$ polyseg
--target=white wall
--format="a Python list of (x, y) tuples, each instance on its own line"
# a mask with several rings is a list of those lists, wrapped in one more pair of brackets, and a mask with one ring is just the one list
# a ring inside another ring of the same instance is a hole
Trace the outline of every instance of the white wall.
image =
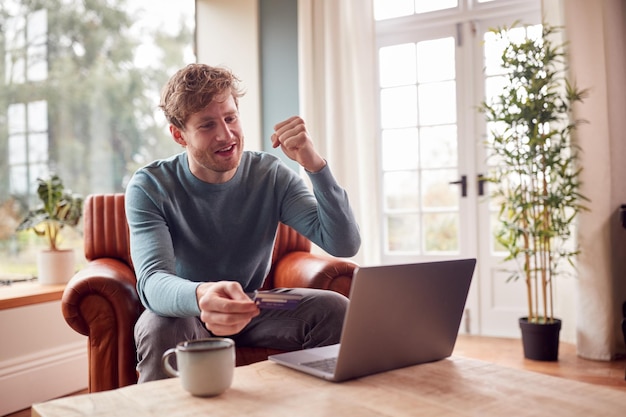
[(247, 93), (240, 101), (240, 110), (246, 142), (246, 150), (262, 150), (260, 136), (261, 129), (260, 102), (259, 49), (259, 19), (258, 0), (196, 0), (196, 53), (198, 62), (214, 66), (224, 66), (229, 68), (241, 79)]
[(54, 301), (0, 311), (0, 334), (2, 338), (0, 345), (0, 416), (30, 407), (34, 403), (41, 402), (76, 392), (87, 388), (88, 380), (87, 349), (87, 338), (75, 332), (65, 321), (62, 315), (60, 301)]
[(619, 204), (626, 203), (626, 188), (623, 183), (626, 173), (626, 141), (624, 141), (626, 97), (624, 93), (626, 82), (624, 67), (626, 63), (626, 50), (622, 44), (626, 31), (626, 8), (623, 0), (602, 0), (590, 2), (583, 0), (561, 0), (563, 5), (563, 16), (567, 34), (570, 67), (578, 87), (588, 89), (588, 94), (583, 103), (576, 108), (576, 116), (588, 121), (577, 129), (578, 142), (582, 150), (581, 163), (583, 167), (581, 192), (590, 199), (588, 212), (583, 212), (580, 217), (579, 237), (581, 245), (581, 255), (579, 259), (577, 341), (578, 354), (584, 358), (608, 360), (625, 351), (620, 325), (622, 319), (621, 305), (626, 299), (626, 231), (621, 228), (618, 219)]

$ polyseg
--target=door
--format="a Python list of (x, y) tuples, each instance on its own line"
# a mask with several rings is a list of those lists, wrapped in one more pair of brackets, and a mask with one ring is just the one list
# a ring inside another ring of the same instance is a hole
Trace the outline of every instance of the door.
[(435, 24), (411, 24), (408, 19), (393, 30), (379, 30), (377, 37), (379, 62), (381, 178), (383, 252), (380, 258), (387, 264), (476, 257), (478, 261), (461, 332), (500, 336), (518, 336), (517, 318), (525, 312), (525, 300), (521, 282), (509, 282), (492, 235), (497, 209), (489, 200), (487, 184), (480, 177), (487, 172), (485, 144), (487, 130), (483, 115), (476, 109), (484, 99), (486, 87), (497, 88), (497, 74), (489, 65), (497, 60), (498, 48), (484, 36), (489, 28), (511, 23), (518, 18), (540, 20), (537, 12), (512, 18), (455, 20), (451, 18), (441, 19)]

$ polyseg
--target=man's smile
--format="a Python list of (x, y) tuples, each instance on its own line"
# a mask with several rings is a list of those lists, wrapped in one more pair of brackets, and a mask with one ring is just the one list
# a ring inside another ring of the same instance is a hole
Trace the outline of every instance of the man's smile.
[(231, 144), (231, 145), (225, 148), (220, 149), (215, 152), (218, 154), (232, 153), (234, 150), (236, 145), (235, 144)]

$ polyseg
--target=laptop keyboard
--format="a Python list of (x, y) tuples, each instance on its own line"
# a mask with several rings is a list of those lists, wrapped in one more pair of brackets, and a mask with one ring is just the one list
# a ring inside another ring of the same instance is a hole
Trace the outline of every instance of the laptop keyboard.
[(337, 357), (332, 357), (314, 361), (302, 363), (302, 365), (329, 373), (333, 374), (336, 366)]

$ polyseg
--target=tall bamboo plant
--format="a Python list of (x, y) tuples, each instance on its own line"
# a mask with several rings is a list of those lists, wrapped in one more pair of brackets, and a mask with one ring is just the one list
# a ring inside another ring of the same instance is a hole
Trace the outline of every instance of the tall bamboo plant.
[(504, 87), (498, 95), (482, 103), (480, 109), (486, 116), (489, 128), (487, 144), (491, 169), (487, 179), (492, 185), (492, 196), (498, 203), (500, 224), (496, 232), (496, 240), (507, 252), (506, 261), (515, 261), (518, 267), (511, 277), (516, 279), (523, 277), (526, 283), (529, 322), (544, 323), (554, 322), (553, 302), (554, 298), (553, 283), (556, 276), (564, 272), (563, 262), (571, 264), (579, 251), (572, 236), (576, 216), (584, 207), (582, 203), (587, 200), (580, 192), (580, 180), (581, 168), (578, 164), (579, 149), (572, 138), (572, 133), (581, 121), (571, 117), (574, 103), (582, 101), (586, 92), (578, 89), (569, 82), (566, 76), (564, 45), (554, 43), (554, 35), (561, 29), (543, 24), (541, 37), (534, 39), (528, 36), (518, 41), (511, 39), (511, 28), (504, 27), (492, 30), (497, 40), (504, 44), (501, 60), (506, 80)]

